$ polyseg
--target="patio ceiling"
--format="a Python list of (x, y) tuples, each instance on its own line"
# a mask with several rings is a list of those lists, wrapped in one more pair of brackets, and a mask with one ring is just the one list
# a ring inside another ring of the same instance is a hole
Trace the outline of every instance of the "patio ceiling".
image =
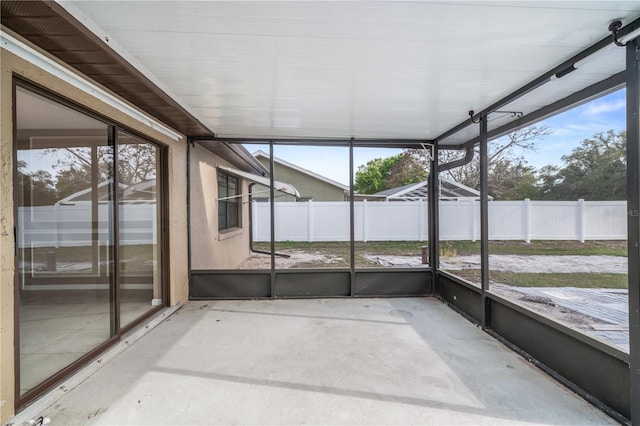
[[(442, 138), (451, 129), (468, 119), (468, 110), (480, 112), (544, 74), (572, 63), (575, 55), (609, 36), (608, 24), (619, 18), (625, 25), (640, 17), (640, 1), (629, 1), (425, 2), (201, 2), (167, 1), (154, 2), (66, 1), (59, 3), (67, 12), (88, 27), (106, 47), (115, 51), (216, 136), (234, 138), (352, 138), (436, 140), (445, 145), (460, 145), (478, 136), (476, 125)], [(577, 69), (561, 78), (553, 79), (498, 109), (529, 114), (606, 79), (605, 88), (621, 87), (623, 80), (610, 78), (624, 70), (624, 49), (607, 48), (579, 63)], [(516, 119), (509, 114), (494, 113), (489, 116), (490, 132)]]

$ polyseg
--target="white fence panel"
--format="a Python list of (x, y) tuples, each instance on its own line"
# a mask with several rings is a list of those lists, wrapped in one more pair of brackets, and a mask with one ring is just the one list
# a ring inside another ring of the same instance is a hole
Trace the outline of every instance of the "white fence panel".
[(444, 201), (440, 203), (439, 216), (439, 231), (441, 240), (475, 240), (479, 238), (480, 227), (479, 214), (479, 203), (472, 201)]
[(253, 240), (259, 242), (266, 241), (270, 241), (270, 223), (271, 213), (269, 203), (252, 201), (252, 226)]
[(577, 235), (578, 219), (577, 214), (578, 206), (577, 202), (547, 201), (531, 201), (531, 238), (541, 240), (577, 240)]
[[(18, 240), (18, 246), (22, 248), (90, 246), (93, 238), (91, 205), (87, 204), (42, 206), (30, 207), (18, 207), (18, 213), (21, 227), (17, 230)], [(120, 209), (120, 244), (125, 245), (151, 244), (156, 242), (156, 204), (140, 204), (138, 205), (122, 205)], [(110, 205), (101, 203), (98, 207), (98, 238), (101, 244), (108, 243), (112, 238), (110, 231), (110, 224), (113, 219), (110, 215)]]
[(601, 202), (585, 202), (584, 221), (585, 235), (585, 239), (590, 240), (627, 240), (627, 206), (626, 202), (608, 201)]
[[(493, 201), (489, 203), (489, 239), (494, 240), (579, 240), (626, 240), (626, 201), (587, 202), (583, 201), (524, 201)], [(354, 202), (355, 241), (398, 240), (426, 240), (428, 235), (427, 203), (423, 201), (407, 202)], [(279, 203), (275, 205), (277, 217), (284, 214), (282, 222), (291, 230), (277, 232), (276, 241), (349, 241), (348, 202)], [(480, 205), (479, 201), (441, 201), (439, 215), (441, 240), (480, 240)], [(269, 241), (269, 205), (265, 203), (254, 203), (254, 240), (259, 241)], [(292, 214), (292, 206), (298, 205), (298, 214)]]
[[(278, 202), (275, 217), (275, 241), (308, 241), (307, 203), (283, 202)], [(268, 203), (259, 203), (264, 204), (267, 209), (270, 208)], [(270, 232), (269, 225), (265, 231)], [(268, 237), (266, 241), (271, 241)]]
[(502, 201), (498, 202), (489, 202), (489, 238), (493, 240), (525, 240), (529, 230), (526, 204), (520, 201)]
[(313, 219), (311, 227), (312, 233), (307, 241), (350, 241), (350, 218), (349, 203), (341, 202), (307, 202), (308, 205), (313, 207), (309, 216)]
[[(627, 235), (626, 225), (627, 209), (626, 201), (589, 202), (581, 201), (525, 201), (493, 201), (489, 203), (489, 237), (493, 240), (625, 240)], [(71, 206), (52, 206), (22, 207), (18, 209), (22, 226), (18, 231), (18, 247), (89, 246), (92, 240), (91, 205), (78, 204)], [(275, 207), (275, 241), (348, 241), (350, 232), (349, 202), (276, 202)], [(428, 235), (428, 210), (426, 201), (400, 202), (363, 202), (354, 203), (355, 240), (360, 241), (425, 241)], [(480, 210), (478, 201), (442, 201), (440, 205), (440, 240), (478, 240), (480, 236)], [(125, 245), (156, 243), (156, 204), (141, 204), (120, 206), (121, 232), (121, 243)], [(253, 237), (255, 241), (270, 241), (270, 203), (254, 202), (252, 215)], [(109, 206), (103, 203), (99, 208), (98, 237), (103, 244), (110, 240)]]
[(421, 216), (421, 201), (411, 201), (409, 202), (367, 202), (366, 207), (368, 216), (367, 237), (367, 241), (400, 241), (409, 239), (416, 240), (420, 237), (421, 220), (427, 224), (427, 218), (423, 213)]

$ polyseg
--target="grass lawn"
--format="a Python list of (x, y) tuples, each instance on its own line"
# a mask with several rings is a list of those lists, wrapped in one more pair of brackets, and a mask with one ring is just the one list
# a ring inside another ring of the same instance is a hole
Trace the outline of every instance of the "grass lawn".
[[(490, 254), (539, 255), (600, 255), (627, 256), (627, 241), (589, 241), (582, 243), (575, 241), (534, 241), (527, 243), (520, 241), (489, 241)], [(384, 255), (421, 256), (421, 247), (429, 245), (426, 241), (373, 241), (369, 242), (355, 242), (355, 252)], [(286, 241), (276, 243), (276, 251), (293, 250), (335, 253), (349, 253), (349, 242), (296, 242)], [(453, 255), (468, 255), (480, 253), (480, 242), (462, 241), (445, 241), (440, 244), (442, 254)], [(270, 243), (266, 242), (254, 243), (254, 248), (269, 251)]]
[[(588, 288), (603, 288), (624, 289), (628, 288), (627, 274), (591, 273), (522, 273), (500, 272), (490, 272), (490, 282), (496, 282), (521, 287), (565, 287)], [(452, 271), (452, 273), (471, 282), (480, 283), (480, 270), (462, 270), (460, 271)]]
[[(575, 241), (534, 241), (527, 243), (520, 241), (490, 241), (489, 246), (491, 254), (520, 255), (596, 255), (627, 256), (627, 241), (589, 241), (582, 243)], [(628, 287), (627, 274), (591, 273), (532, 273), (490, 272), (490, 281), (524, 287), (567, 287), (590, 288), (610, 288), (623, 289)], [(372, 242), (355, 242), (355, 264), (360, 267), (380, 266), (367, 260), (364, 256), (368, 254), (378, 255), (421, 256), (422, 247), (427, 246), (427, 242), (413, 241), (372, 241)], [(328, 254), (341, 257), (345, 260), (331, 266), (347, 267), (350, 251), (349, 242), (287, 242), (276, 242), (276, 252), (297, 251)], [(452, 256), (480, 254), (480, 242), (462, 241), (447, 241), (441, 243), (441, 255)], [(473, 283), (480, 283), (480, 270), (471, 269), (451, 272)], [(254, 243), (254, 248), (269, 251), (270, 243)], [(327, 267), (322, 264), (304, 264), (295, 267)]]
[[(491, 254), (537, 255), (598, 255), (627, 256), (627, 241), (588, 241), (581, 243), (578, 241), (533, 241), (529, 243), (518, 241), (489, 241), (489, 250)], [(458, 241), (453, 242), (453, 247), (457, 249), (459, 255), (470, 254), (476, 254), (480, 252), (480, 242)]]

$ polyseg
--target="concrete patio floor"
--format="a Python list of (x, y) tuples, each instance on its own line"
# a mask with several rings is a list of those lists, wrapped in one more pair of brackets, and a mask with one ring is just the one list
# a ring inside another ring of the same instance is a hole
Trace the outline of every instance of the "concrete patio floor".
[(268, 424), (551, 424), (576, 425), (617, 423), (566, 389), (434, 298), (399, 298), (395, 299), (336, 299), (190, 302), (117, 356), (105, 359), (101, 368), (38, 414), (51, 418), (51, 425)]

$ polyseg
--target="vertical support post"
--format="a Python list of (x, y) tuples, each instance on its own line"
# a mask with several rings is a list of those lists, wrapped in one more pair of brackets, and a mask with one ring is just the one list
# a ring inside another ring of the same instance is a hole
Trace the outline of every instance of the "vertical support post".
[[(121, 283), (120, 228), (121, 215), (120, 214), (120, 193), (119, 189), (120, 171), (118, 166), (119, 162), (116, 126), (109, 126), (108, 131), (108, 145), (112, 151), (112, 173), (113, 179), (111, 189), (112, 210), (108, 213), (113, 216), (110, 228), (113, 230), (113, 237), (110, 242), (112, 246), (113, 271), (113, 278), (109, 280), (110, 288), (110, 294), (111, 336), (117, 335), (120, 329), (120, 307)], [(95, 160), (97, 161), (97, 146), (92, 147), (92, 169), (96, 170), (98, 166), (93, 162), (94, 148), (96, 156)], [(95, 196), (97, 196), (97, 188), (92, 188), (92, 192), (95, 189)], [(94, 180), (92, 175), (92, 181)]]
[(531, 203), (529, 198), (525, 198), (522, 204), (522, 220), (523, 238), (526, 243), (530, 243), (531, 239)]
[(630, 419), (633, 424), (640, 424), (640, 115), (640, 37), (629, 42), (626, 47), (626, 76), (627, 118), (627, 160), (628, 256), (629, 319), (630, 353)]
[(275, 193), (274, 186), (275, 182), (274, 171), (274, 144), (271, 139), (269, 142), (269, 162), (270, 184), (269, 192), (270, 194), (270, 245), (271, 267), (270, 271), (271, 279), (271, 298), (275, 298), (276, 292), (275, 261)]
[(439, 266), (439, 258), (440, 246), (439, 239), (440, 237), (439, 228), (439, 164), (438, 160), (439, 152), (437, 143), (434, 147), (432, 160), (430, 164), (430, 172), (428, 176), (428, 207), (429, 211), (428, 215), (429, 227), (428, 231), (429, 239), (428, 243), (429, 249), (429, 257), (432, 274), (432, 280), (433, 290), (436, 295), (440, 293), (440, 287), (437, 273)]
[(482, 311), (482, 328), (490, 328), (490, 316), (488, 300), (485, 293), (489, 290), (489, 249), (488, 240), (489, 236), (488, 223), (488, 146), (487, 123), (487, 115), (480, 118), (480, 223), (481, 245), (481, 285), (482, 291), (481, 295)]
[(576, 219), (576, 228), (577, 240), (584, 244), (585, 240), (585, 200), (580, 198), (577, 202)]
[[(188, 287), (189, 299), (190, 299), (192, 264), (192, 234), (191, 236), (192, 228), (191, 203), (191, 160), (192, 150), (194, 147), (194, 143), (191, 139), (187, 141), (186, 168), (187, 175), (186, 190), (187, 223), (187, 252), (188, 260), (187, 258), (188, 268)], [(166, 300), (170, 299), (169, 295), (167, 295)], [(168, 303), (173, 303), (173, 300)]]
[[(99, 165), (97, 149), (97, 145), (92, 145), (91, 148), (91, 221), (92, 261), (92, 272), (97, 275), (99, 275), (100, 268), (99, 267), (99, 194)], [(118, 182), (114, 181), (114, 190), (118, 192)]]
[(307, 207), (308, 235), (307, 241), (309, 242), (313, 242), (314, 240), (313, 230), (314, 224), (314, 211), (313, 201), (308, 199), (307, 203)]
[(354, 197), (354, 158), (353, 154), (354, 142), (354, 138), (352, 137), (349, 144), (349, 198), (350, 220), (350, 296), (355, 296), (355, 282), (356, 278), (355, 269), (355, 216), (354, 208), (355, 210)]

